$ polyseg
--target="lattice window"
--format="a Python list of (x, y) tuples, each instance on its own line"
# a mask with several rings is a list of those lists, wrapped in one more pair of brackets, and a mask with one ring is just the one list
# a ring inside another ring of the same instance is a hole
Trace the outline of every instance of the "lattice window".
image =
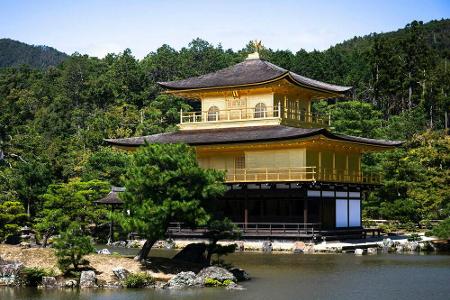
[(267, 116), (267, 112), (266, 105), (263, 103), (258, 103), (255, 107), (254, 118), (265, 118)]
[(235, 169), (245, 169), (245, 156), (237, 156), (239, 157), (235, 157)]
[(208, 109), (208, 115), (207, 117), (208, 121), (218, 121), (219, 119), (219, 108), (217, 106), (213, 106)]

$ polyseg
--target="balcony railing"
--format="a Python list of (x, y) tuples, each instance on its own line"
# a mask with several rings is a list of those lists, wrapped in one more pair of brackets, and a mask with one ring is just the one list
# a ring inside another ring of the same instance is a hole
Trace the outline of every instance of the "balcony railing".
[(380, 184), (382, 179), (380, 174), (356, 172), (349, 172), (345, 170), (340, 170), (336, 169), (332, 170), (326, 169), (320, 169), (314, 166), (306, 166), (308, 167), (285, 168), (252, 168), (223, 170), (226, 174), (225, 182), (232, 183), (242, 183), (246, 182), (250, 183), (265, 182), (282, 182), (305, 181), (317, 181), (336, 182), (353, 183), (376, 184)]
[(323, 116), (318, 114), (314, 114), (301, 110), (282, 109), (281, 105), (276, 106), (264, 106), (264, 108), (259, 107), (245, 108), (237, 108), (212, 111), (180, 112), (180, 124), (194, 124), (221, 123), (241, 121), (247, 121), (272, 120), (279, 119), (283, 122), (292, 125), (298, 125), (302, 124), (310, 126), (325, 127), (330, 125), (330, 120), (329, 116)]

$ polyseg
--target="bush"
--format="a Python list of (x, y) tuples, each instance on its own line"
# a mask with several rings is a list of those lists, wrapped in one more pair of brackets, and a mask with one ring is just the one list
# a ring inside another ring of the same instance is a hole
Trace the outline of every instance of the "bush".
[(24, 210), (22, 203), (15, 201), (6, 201), (0, 204), (0, 243), (6, 240), (11, 239), (14, 237), (18, 238), (20, 234), (20, 227), (26, 224), (28, 217)]
[(130, 288), (141, 288), (153, 284), (155, 281), (153, 277), (146, 273), (138, 273), (134, 274), (131, 274), (122, 282), (125, 287)]
[(225, 287), (233, 283), (235, 283), (231, 280), (227, 279), (222, 282), (216, 279), (210, 278), (206, 278), (204, 282), (204, 285), (207, 287)]
[(73, 270), (78, 271), (80, 266), (90, 264), (87, 260), (83, 259), (83, 256), (93, 252), (94, 250), (91, 241), (90, 237), (84, 236), (80, 230), (72, 227), (72, 228), (65, 232), (61, 234), (61, 236), (55, 240), (54, 247), (56, 250), (56, 254), (58, 261), (58, 265), (61, 270), (65, 273), (69, 272), (73, 266)]
[(42, 283), (42, 277), (46, 276), (50, 276), (54, 275), (53, 271), (50, 271), (43, 268), (35, 267), (33, 268), (25, 268), (20, 272), (21, 281), (24, 285), (32, 287), (36, 287)]
[(414, 241), (421, 241), (422, 239), (418, 234), (414, 233), (410, 235), (407, 239), (407, 240), (411, 242)]
[(448, 218), (442, 221), (431, 230), (431, 235), (438, 237), (442, 239), (450, 239), (450, 218)]

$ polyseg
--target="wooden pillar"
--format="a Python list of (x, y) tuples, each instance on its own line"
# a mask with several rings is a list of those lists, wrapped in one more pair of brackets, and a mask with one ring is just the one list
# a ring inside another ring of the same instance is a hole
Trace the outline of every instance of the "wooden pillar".
[(304, 228), (306, 228), (306, 223), (308, 223), (308, 200), (307, 195), (304, 199), (303, 211), (304, 223), (303, 221), (304, 225)]
[(247, 190), (245, 190), (244, 196), (245, 194), (244, 203), (244, 231), (247, 227), (248, 219), (248, 197)]

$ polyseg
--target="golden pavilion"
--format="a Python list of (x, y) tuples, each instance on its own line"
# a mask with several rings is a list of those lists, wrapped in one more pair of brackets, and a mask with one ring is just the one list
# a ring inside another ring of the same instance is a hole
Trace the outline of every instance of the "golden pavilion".
[(221, 213), (236, 222), (248, 235), (263, 236), (277, 234), (283, 236), (308, 237), (317, 232), (333, 232), (337, 233), (362, 232), (361, 202), (364, 192), (380, 183), (379, 175), (363, 173), (361, 169), (361, 156), (365, 152), (390, 150), (402, 143), (395, 141), (378, 140), (332, 133), (329, 129), (332, 120), (328, 117), (314, 114), (311, 109), (312, 102), (322, 99), (347, 97), (351, 92), (352, 87), (334, 85), (311, 79), (282, 68), (260, 58), (258, 52), (249, 55), (245, 61), (215, 72), (182, 80), (158, 83), (170, 94), (201, 102), (201, 111), (180, 111), (179, 131), (139, 137), (107, 140), (111, 145), (130, 150), (145, 143), (185, 143), (195, 147), (198, 162), (201, 167), (218, 169), (226, 171), (227, 193), (222, 199), (217, 200)]

